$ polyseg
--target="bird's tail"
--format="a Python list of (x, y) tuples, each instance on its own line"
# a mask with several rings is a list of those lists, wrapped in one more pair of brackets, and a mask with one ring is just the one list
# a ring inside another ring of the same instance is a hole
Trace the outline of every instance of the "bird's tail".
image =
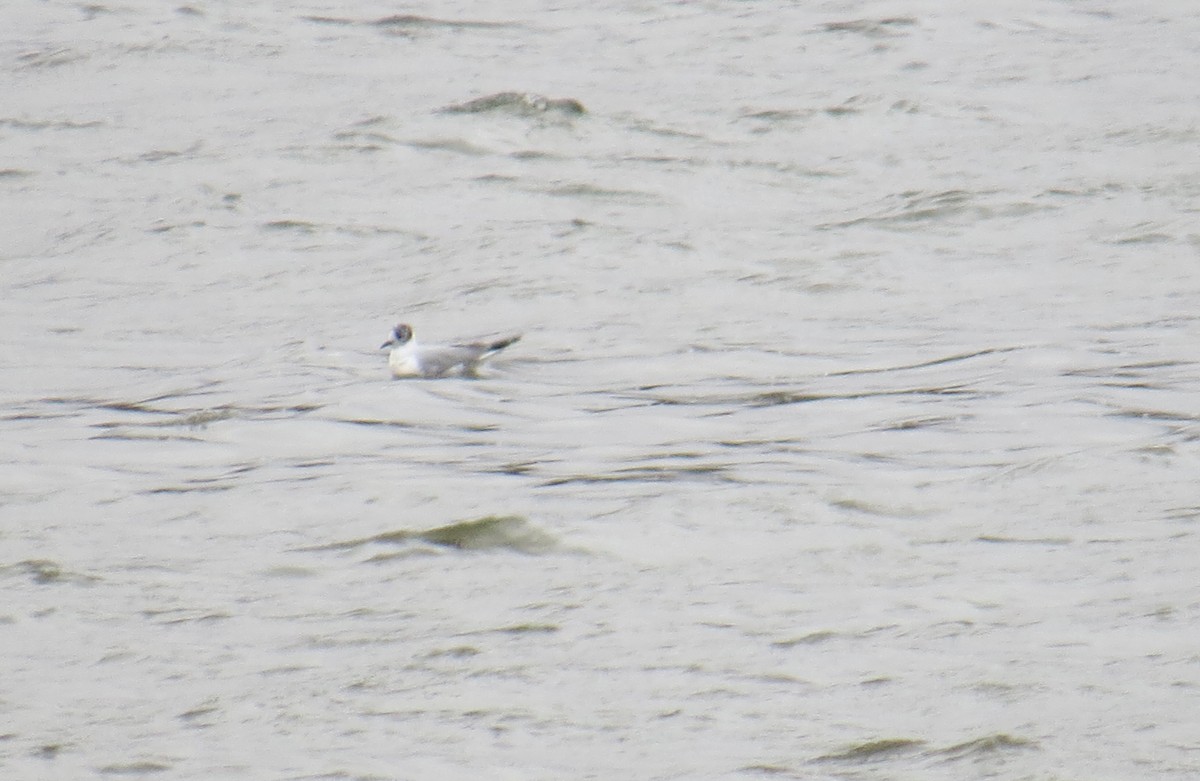
[(486, 354), (493, 354), (502, 350), (521, 339), (522, 334), (517, 334), (497, 340), (486, 345)]

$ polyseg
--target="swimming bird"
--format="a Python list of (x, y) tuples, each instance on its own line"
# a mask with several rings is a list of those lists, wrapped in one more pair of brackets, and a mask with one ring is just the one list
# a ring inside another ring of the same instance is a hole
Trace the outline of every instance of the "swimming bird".
[(409, 325), (402, 323), (395, 326), (389, 339), (380, 348), (390, 350), (388, 364), (394, 378), (420, 377), (427, 378), (436, 378), (448, 376), (474, 376), (481, 362), (489, 358), (520, 339), (519, 334), (492, 341), (485, 341), (441, 346), (437, 345), (423, 346), (418, 344)]

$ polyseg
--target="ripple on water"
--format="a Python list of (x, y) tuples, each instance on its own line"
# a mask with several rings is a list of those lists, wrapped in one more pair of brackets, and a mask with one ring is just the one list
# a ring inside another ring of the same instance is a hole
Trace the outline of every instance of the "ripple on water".
[(511, 515), (497, 516), (492, 515), (458, 522), (423, 530), (400, 530), (385, 532), (367, 537), (300, 549), (307, 551), (352, 550), (370, 546), (389, 545), (406, 545), (412, 543), (427, 543), (437, 547), (465, 551), (485, 551), (506, 550), (529, 554), (540, 554), (563, 550), (555, 536), (532, 525), (523, 517)]

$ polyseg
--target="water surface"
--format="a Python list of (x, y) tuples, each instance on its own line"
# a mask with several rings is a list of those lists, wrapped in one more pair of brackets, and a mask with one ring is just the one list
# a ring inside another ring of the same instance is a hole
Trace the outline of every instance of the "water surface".
[[(1192, 779), (1200, 769), (1195, 723), (1200, 430), (1197, 121), (1200, 25), (1170, 3), (1005, 2), (967, 11), (934, 3), (850, 2), (653, 5), (285, 3), (172, 5), (133, 0), (119, 4), (16, 4), (0, 38), (1, 359), (0, 469), (0, 763), (6, 777), (515, 778)], [(400, 318), (430, 341), (524, 331), (481, 380), (391, 381), (377, 346)]]

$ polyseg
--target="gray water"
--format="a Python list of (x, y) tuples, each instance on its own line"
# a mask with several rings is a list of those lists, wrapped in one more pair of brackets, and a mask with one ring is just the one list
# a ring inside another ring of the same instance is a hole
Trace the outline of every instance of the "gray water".
[[(1200, 458), (1200, 18), (1181, 2), (918, 2), (506, 4), (17, 2), (0, 9), (0, 464), (0, 777), (218, 779), (1195, 779), (1200, 772), (1200, 593), (1196, 577)], [(400, 319), (432, 342), (524, 331), (479, 380), (392, 381), (377, 346)]]

